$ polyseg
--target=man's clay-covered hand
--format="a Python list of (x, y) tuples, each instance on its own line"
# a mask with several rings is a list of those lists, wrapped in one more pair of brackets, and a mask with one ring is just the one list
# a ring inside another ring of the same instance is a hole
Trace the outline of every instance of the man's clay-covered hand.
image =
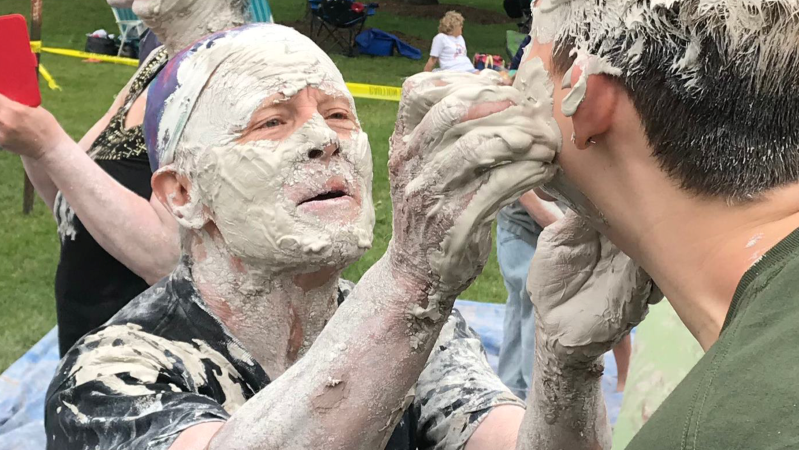
[(502, 85), (502, 78), (489, 71), (478, 75), (440, 72), (418, 74), (405, 81), (395, 129), (390, 142), (389, 169), (393, 205), (394, 235), (390, 248), (393, 267), (411, 275), (412, 279), (447, 296), (461, 291), (481, 272), (491, 248), (490, 226), (499, 208), (528, 190), (549, 180), (555, 171), (551, 163), (558, 148), (560, 135), (549, 110), (549, 103), (535, 101), (513, 87)]
[(535, 306), (537, 337), (541, 336), (547, 341), (540, 343), (553, 352), (560, 362), (569, 364), (590, 362), (607, 351), (645, 317), (649, 305), (661, 300), (663, 295), (646, 272), (573, 211), (569, 210), (564, 217), (541, 232), (528, 277), (527, 287)]

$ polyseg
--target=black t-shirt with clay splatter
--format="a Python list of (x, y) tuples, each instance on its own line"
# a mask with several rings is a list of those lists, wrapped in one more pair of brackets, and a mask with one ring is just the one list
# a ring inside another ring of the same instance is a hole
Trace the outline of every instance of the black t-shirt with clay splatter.
[[(203, 302), (195, 288), (188, 265), (184, 262), (172, 274), (137, 297), (102, 327), (84, 337), (63, 358), (47, 393), (45, 419), (48, 449), (167, 449), (183, 430), (203, 422), (224, 421), (249, 399), (270, 383), (267, 374)], [(386, 448), (392, 450), (434, 449), (441, 450), (461, 449), (490, 408), (503, 404), (523, 405), (495, 376), (488, 364), (478, 337), (455, 310), (449, 318), (415, 387), (415, 398), (395, 430)], [(346, 296), (350, 285), (343, 281), (340, 286), (340, 303)]]

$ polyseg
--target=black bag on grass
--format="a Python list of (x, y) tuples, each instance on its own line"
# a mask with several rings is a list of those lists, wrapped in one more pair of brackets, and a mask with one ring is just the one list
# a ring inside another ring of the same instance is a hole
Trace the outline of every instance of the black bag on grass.
[(115, 40), (108, 37), (98, 37), (89, 35), (86, 42), (85, 49), (86, 52), (99, 54), (116, 56), (119, 49), (119, 47)]

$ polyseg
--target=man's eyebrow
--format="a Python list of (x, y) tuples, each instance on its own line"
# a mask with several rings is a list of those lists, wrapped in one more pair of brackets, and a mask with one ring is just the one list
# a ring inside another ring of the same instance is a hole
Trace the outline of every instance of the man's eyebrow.
[(321, 105), (335, 104), (336, 105), (345, 107), (349, 110), (353, 109), (352, 108), (351, 103), (348, 98), (344, 95), (339, 95), (335, 96), (328, 94), (324, 94), (324, 96), (319, 103)]

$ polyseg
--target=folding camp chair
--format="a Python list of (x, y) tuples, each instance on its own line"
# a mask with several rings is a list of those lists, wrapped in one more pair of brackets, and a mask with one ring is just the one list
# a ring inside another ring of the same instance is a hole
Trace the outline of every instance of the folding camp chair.
[(273, 18), (269, 4), (267, 0), (252, 0), (250, 6), (251, 21), (255, 23), (274, 23)]
[(312, 21), (313, 21), (315, 17), (312, 13), (317, 10), (320, 6), (323, 0), (308, 0), (306, 4), (307, 8), (306, 9), (306, 13), (304, 17), (304, 19), (310, 15), (311, 15)]
[(521, 44), (527, 36), (527, 34), (525, 34), (511, 30), (506, 30), (506, 52), (510, 59), (514, 58)]
[(145, 26), (135, 13), (129, 8), (124, 9), (111, 7), (120, 31), (120, 44), (118, 54), (118, 56), (121, 55), (126, 42), (139, 38), (146, 28)]
[[(377, 3), (364, 4), (350, 0), (320, 0), (318, 5), (315, 9), (309, 0), (309, 4), (311, 8), (311, 38), (326, 51), (338, 46), (347, 56), (355, 56), (356, 50), (355, 37), (361, 32), (368, 17), (374, 15), (378, 5)], [(330, 43), (327, 48), (323, 45), (326, 41)], [(318, 26), (315, 33), (315, 22)]]

